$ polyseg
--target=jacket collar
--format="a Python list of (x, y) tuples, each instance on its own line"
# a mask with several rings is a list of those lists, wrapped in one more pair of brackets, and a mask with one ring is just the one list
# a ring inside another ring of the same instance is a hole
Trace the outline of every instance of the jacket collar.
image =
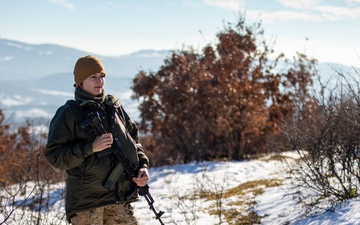
[(94, 96), (85, 91), (81, 88), (78, 85), (75, 90), (75, 100), (80, 102), (80, 106), (84, 106), (88, 104), (96, 104), (101, 105), (105, 100), (105, 94), (104, 90), (99, 96)]

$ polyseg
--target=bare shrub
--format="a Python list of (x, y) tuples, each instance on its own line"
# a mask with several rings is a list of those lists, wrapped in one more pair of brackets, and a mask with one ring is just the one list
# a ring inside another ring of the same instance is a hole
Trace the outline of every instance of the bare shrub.
[(300, 157), (298, 165), (292, 168), (293, 175), (299, 180), (301, 184), (317, 193), (318, 198), (313, 200), (310, 204), (317, 205), (322, 201), (327, 201), (332, 207), (334, 203), (359, 196), (360, 180), (360, 124), (359, 73), (355, 69), (355, 74), (345, 73), (333, 68), (337, 75), (324, 85), (319, 78), (320, 88), (318, 95), (318, 108), (314, 111), (299, 111), (299, 117), (284, 124), (283, 131), (293, 149), (299, 153)]

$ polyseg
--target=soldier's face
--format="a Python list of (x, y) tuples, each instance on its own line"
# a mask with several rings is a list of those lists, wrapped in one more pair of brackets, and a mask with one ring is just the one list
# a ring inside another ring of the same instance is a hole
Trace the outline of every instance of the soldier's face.
[(81, 85), (82, 89), (91, 94), (95, 96), (97, 96), (101, 94), (103, 92), (105, 83), (105, 74), (103, 73), (96, 73), (94, 74), (93, 74), (83, 81)]

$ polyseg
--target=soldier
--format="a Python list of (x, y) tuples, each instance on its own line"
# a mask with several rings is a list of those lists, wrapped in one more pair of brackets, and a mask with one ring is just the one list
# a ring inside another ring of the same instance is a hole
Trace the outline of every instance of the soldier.
[[(129, 117), (117, 98), (111, 95), (106, 95), (104, 89), (106, 73), (103, 65), (99, 59), (93, 56), (86, 56), (78, 59), (74, 68), (75, 91), (73, 100), (68, 100), (63, 106), (59, 107), (50, 123), (48, 141), (46, 146), (45, 155), (50, 163), (57, 168), (65, 169), (67, 173), (65, 205), (67, 221), (74, 225), (85, 224), (103, 225), (112, 224), (124, 224), (128, 225), (139, 224), (134, 215), (131, 203), (138, 200), (137, 186), (141, 187), (146, 186), (149, 180), (148, 169), (149, 162), (139, 141), (138, 128)], [(139, 168), (138, 175), (130, 180), (118, 159), (114, 157), (112, 148), (114, 138), (118, 139), (124, 147), (127, 155)], [(80, 126), (90, 112), (98, 112), (102, 120), (102, 124), (106, 130), (106, 134), (98, 134), (82, 129)]]

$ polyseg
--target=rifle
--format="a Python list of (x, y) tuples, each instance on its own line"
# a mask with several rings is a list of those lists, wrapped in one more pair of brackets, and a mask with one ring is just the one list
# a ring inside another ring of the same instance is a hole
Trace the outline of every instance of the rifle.
[[(132, 181), (137, 187), (138, 192), (140, 196), (144, 196), (150, 208), (155, 214), (155, 218), (159, 221), (161, 225), (166, 225), (162, 222), (161, 217), (164, 213), (162, 210), (158, 212), (153, 205), (154, 201), (149, 191), (150, 187), (146, 184), (144, 187), (140, 187), (135, 184), (132, 179), (137, 174), (138, 170), (138, 166), (133, 163), (129, 158), (126, 153), (123, 146), (118, 138), (114, 137), (113, 152), (115, 156), (123, 166), (124, 170), (130, 181)], [(101, 119), (98, 112), (91, 112), (88, 117), (80, 126), (81, 128), (86, 130), (89, 126), (96, 129), (101, 135), (107, 133), (105, 129), (102, 124)], [(111, 181), (108, 185), (108, 181), (104, 186), (109, 188), (113, 185)]]

